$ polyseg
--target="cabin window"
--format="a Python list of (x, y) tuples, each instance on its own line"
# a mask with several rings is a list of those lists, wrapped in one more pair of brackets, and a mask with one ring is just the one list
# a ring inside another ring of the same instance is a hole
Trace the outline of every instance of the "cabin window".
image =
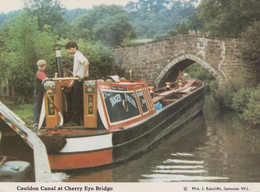
[(143, 113), (146, 113), (148, 110), (145, 98), (144, 97), (142, 90), (138, 90), (140, 91), (137, 91), (137, 95), (140, 102)]
[(124, 92), (116, 91), (102, 91), (105, 103), (109, 118), (111, 123), (115, 123), (116, 122), (121, 121), (135, 117), (140, 115), (140, 113), (135, 95), (133, 91)]

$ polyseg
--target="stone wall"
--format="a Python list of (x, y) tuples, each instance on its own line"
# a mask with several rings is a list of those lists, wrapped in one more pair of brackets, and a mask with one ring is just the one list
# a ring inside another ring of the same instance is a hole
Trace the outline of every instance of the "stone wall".
[(178, 72), (177, 70), (182, 70), (192, 63), (196, 62), (205, 68), (221, 83), (225, 82), (228, 78), (232, 78), (235, 74), (239, 72), (241, 68), (240, 53), (237, 48), (237, 39), (210, 39), (202, 37), (188, 36), (176, 36), (160, 41), (126, 47), (118, 47), (113, 49), (113, 52), (116, 57), (117, 64), (126, 69), (126, 70), (133, 69), (135, 74), (136, 78), (147, 81), (151, 84), (158, 86), (162, 80), (165, 80), (166, 76), (176, 76)]

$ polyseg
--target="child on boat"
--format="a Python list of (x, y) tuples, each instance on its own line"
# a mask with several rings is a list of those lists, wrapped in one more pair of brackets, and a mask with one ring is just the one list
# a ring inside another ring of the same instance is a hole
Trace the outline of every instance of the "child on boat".
[(34, 95), (34, 107), (33, 120), (33, 124), (34, 128), (37, 128), (38, 126), (41, 109), (43, 98), (44, 92), (45, 92), (44, 88), (42, 84), (42, 81), (47, 78), (48, 78), (44, 71), (45, 71), (47, 64), (47, 63), (45, 60), (41, 59), (37, 61), (37, 66), (38, 70), (36, 73), (35, 78)]

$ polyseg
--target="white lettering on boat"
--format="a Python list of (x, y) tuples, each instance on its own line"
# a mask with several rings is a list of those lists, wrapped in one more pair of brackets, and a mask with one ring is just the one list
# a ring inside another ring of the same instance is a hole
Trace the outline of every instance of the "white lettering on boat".
[(132, 104), (135, 108), (137, 108), (135, 100), (131, 98), (128, 94), (124, 93), (126, 100), (127, 101)]
[(117, 103), (122, 102), (122, 98), (121, 98), (120, 94), (118, 94), (110, 98), (110, 101), (113, 108)]

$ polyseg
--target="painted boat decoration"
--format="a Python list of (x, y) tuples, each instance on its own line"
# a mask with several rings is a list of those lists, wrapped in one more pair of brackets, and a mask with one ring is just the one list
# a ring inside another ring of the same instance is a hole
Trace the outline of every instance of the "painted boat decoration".
[(47, 149), (50, 166), (52, 170), (70, 170), (102, 166), (118, 162), (123, 161), (143, 152), (151, 147), (155, 143), (171, 132), (190, 120), (203, 110), (205, 90), (204, 85), (201, 81), (191, 79), (183, 81), (181, 86), (176, 83), (167, 83), (167, 86), (154, 91), (143, 81), (136, 81), (120, 79), (116, 76), (112, 76), (107, 80), (85, 80), (83, 83), (83, 118), (80, 126), (70, 126), (63, 117), (67, 110), (66, 95), (63, 91), (69, 81), (76, 78), (69, 78), (61, 77), (46, 80), (44, 84), (46, 91), (42, 108), (46, 124), (44, 128), (40, 127), (35, 132), (42, 140)]

